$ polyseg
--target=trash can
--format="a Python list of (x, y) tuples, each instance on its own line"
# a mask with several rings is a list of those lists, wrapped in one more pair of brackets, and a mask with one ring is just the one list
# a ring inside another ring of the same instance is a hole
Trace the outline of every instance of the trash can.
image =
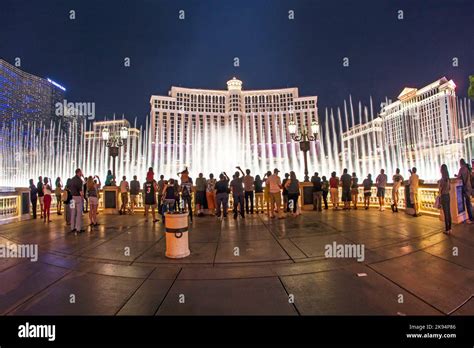
[(166, 246), (166, 251), (165, 255), (169, 258), (182, 258), (186, 257), (190, 255), (188, 233), (188, 213), (165, 213)]

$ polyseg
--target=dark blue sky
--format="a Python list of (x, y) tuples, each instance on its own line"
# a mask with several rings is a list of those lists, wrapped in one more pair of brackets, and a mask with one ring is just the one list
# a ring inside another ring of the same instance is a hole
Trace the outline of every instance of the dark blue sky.
[[(474, 74), (474, 0), (363, 0), (359, 1), (347, 0), (188, 0), (184, 1), (136, 0), (44, 0), (40, 1), (2, 0), (0, 6), (0, 57), (13, 64), (15, 57), (21, 57), (23, 70), (55, 80), (66, 87), (68, 101), (95, 101), (98, 118), (123, 113), (130, 120), (137, 116), (141, 124), (149, 112), (150, 94), (166, 94), (172, 85), (225, 90), (227, 80), (235, 75), (243, 81), (245, 89), (261, 89), (291, 86), (299, 87), (301, 95), (319, 95), (319, 108), (340, 106), (349, 94), (366, 102), (371, 94), (377, 106), (387, 96), (394, 100), (404, 86), (420, 87), (444, 75), (455, 80), (459, 96), (467, 96), (468, 74)], [(342, 67), (342, 57), (350, 57), (350, 67)], [(131, 68), (123, 67), (124, 57), (131, 57)], [(288, 10), (295, 10), (295, 20), (288, 20)], [(404, 20), (397, 20), (397, 10), (404, 10)], [(233, 67), (233, 57), (240, 57), (240, 67)], [(76, 10), (76, 20), (69, 20), (70, 9)], [(178, 12), (185, 10), (186, 20), (178, 20)], [(452, 67), (452, 57), (459, 58), (459, 67)]]

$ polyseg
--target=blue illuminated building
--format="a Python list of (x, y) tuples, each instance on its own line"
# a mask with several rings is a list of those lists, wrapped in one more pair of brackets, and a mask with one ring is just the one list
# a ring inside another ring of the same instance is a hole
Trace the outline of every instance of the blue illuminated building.
[(25, 72), (1, 59), (0, 60), (0, 126), (7, 125), (15, 121), (28, 122), (36, 121), (44, 124), (48, 124), (52, 121), (60, 121), (55, 114), (55, 103), (64, 101), (65, 88), (56, 82), (49, 79), (45, 79)]

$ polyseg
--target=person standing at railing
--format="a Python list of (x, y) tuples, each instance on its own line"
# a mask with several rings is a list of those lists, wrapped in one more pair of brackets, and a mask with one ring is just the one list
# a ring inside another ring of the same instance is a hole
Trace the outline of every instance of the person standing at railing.
[(371, 174), (368, 174), (367, 178), (365, 179), (364, 180), (362, 184), (364, 192), (364, 206), (366, 210), (368, 210), (370, 205), (370, 198), (372, 193), (371, 189), (373, 184), (373, 182)]
[(288, 208), (284, 206), (283, 210), (285, 211), (281, 212), (281, 191), (283, 187), (280, 177), (278, 176), (279, 170), (275, 167), (273, 174), (268, 177), (267, 182), (269, 186), (270, 204), (270, 218), (273, 218), (275, 216), (274, 214), (276, 211), (276, 216), (280, 219), (285, 218), (285, 212)]
[(29, 184), (30, 192), (30, 198), (32, 209), (33, 219), (36, 219), (37, 217), (37, 202), (38, 192), (37, 188), (34, 184), (34, 180), (32, 179), (29, 180), (30, 186)]
[(268, 181), (268, 177), (272, 176), (271, 175), (271, 171), (267, 171), (264, 176), (263, 181), (265, 183), (264, 192), (264, 200), (266, 205), (267, 215), (270, 216), (271, 209), (270, 208), (270, 194)]
[(255, 206), (256, 212), (257, 214), (262, 213), (263, 215), (264, 211), (264, 198), (263, 181), (260, 176), (261, 175), (256, 175), (254, 182), (255, 196)]
[(451, 223), (452, 223), (450, 207), (450, 199), (449, 190), (450, 192), (449, 173), (446, 164), (443, 164), (440, 169), (441, 174), (441, 178), (438, 182), (438, 186), (439, 190), (441, 207), (442, 207), (444, 215), (445, 229), (446, 234), (451, 234)]
[(313, 185), (313, 210), (316, 211), (322, 211), (322, 184), (320, 176), (319, 178), (319, 173), (315, 172), (311, 179), (311, 181)]
[(171, 178), (167, 181), (164, 180), (163, 189), (160, 195), (162, 197), (162, 201), (161, 205), (162, 209), (160, 212), (161, 216), (162, 214), (162, 220), (164, 224), (165, 222), (165, 213), (170, 212), (170, 213), (174, 212), (175, 208), (175, 196), (176, 198), (175, 189), (175, 182), (173, 178)]
[(392, 200), (393, 202), (391, 206), (392, 212), (394, 212), (398, 213), (399, 194), (399, 190), (404, 180), (401, 174), (400, 173), (400, 169), (396, 167), (396, 172), (393, 176), (392, 181), (393, 179), (392, 196)]
[(84, 198), (84, 192), (83, 190), (84, 186), (82, 178), (82, 171), (78, 168), (75, 172), (76, 175), (71, 179), (70, 188), (72, 196), (71, 207), (71, 232), (81, 233), (86, 231), (82, 227), (83, 202)]
[(186, 169), (177, 175), (181, 175), (181, 182), (180, 187), (181, 197), (183, 201), (183, 213), (186, 209), (188, 210), (190, 222), (194, 221), (193, 220), (192, 197), (193, 185), (193, 181), (191, 177), (189, 177), (189, 172), (187, 168), (184, 168)]
[(195, 203), (197, 215), (199, 217), (205, 216), (204, 215), (203, 211), (204, 209), (206, 197), (206, 191), (207, 181), (205, 177), (203, 177), (203, 173), (199, 173), (197, 180), (196, 178), (196, 184)]
[(282, 181), (281, 185), (282, 185), (283, 206), (283, 211), (285, 212), (289, 212), (288, 203), (288, 192), (286, 188), (286, 183), (289, 179), (290, 175), (289, 173), (285, 173), (284, 178)]
[(62, 215), (61, 211), (62, 205), (61, 197), (62, 191), (62, 183), (60, 177), (57, 177), (56, 181), (55, 182), (55, 193), (57, 208), (57, 215)]
[(135, 176), (134, 174), (133, 179), (130, 183), (130, 212), (133, 216), (134, 210), (138, 205), (138, 197), (140, 189), (140, 184), (138, 180), (136, 174)]
[(165, 184), (164, 175), (160, 175), (160, 179), (157, 183), (158, 189), (158, 198), (157, 202), (158, 210), (160, 213), (162, 210), (163, 195), (163, 191)]
[(327, 176), (322, 176), (322, 181), (321, 185), (322, 191), (322, 196), (324, 204), (324, 209), (327, 210), (328, 210), (328, 199), (327, 199), (329, 192), (329, 183), (326, 177)]
[(359, 190), (358, 189), (358, 179), (355, 172), (353, 172), (352, 175), (351, 192), (351, 196), (353, 204), (353, 209), (357, 209), (358, 197)]
[[(243, 220), (245, 218), (244, 201), (244, 194), (243, 177), (240, 177), (240, 172), (236, 171), (231, 182), (230, 181), (230, 186), (232, 190), (233, 204), (233, 219), (237, 219), (239, 212)], [(241, 167), (235, 167), (238, 169), (242, 172)]]
[(223, 218), (226, 218), (228, 213), (229, 188), (229, 178), (225, 172), (224, 172), (219, 175), (219, 181), (217, 181), (215, 186), (216, 198), (217, 207), (216, 210), (216, 215), (219, 219), (221, 216), (221, 206), (222, 208)]
[(331, 172), (331, 177), (329, 181), (330, 188), (331, 200), (333, 207), (334, 211), (338, 209), (339, 201), (339, 179), (336, 175), (336, 172)]
[(206, 183), (206, 198), (209, 212), (213, 215), (215, 215), (216, 203), (216, 198), (215, 187), (217, 180), (215, 179), (213, 174), (211, 173), (209, 176), (209, 178)]
[(299, 215), (300, 215), (299, 209), (298, 206), (298, 202), (300, 194), (299, 182), (296, 177), (295, 171), (291, 171), (290, 173), (290, 177), (286, 182), (286, 187), (288, 194), (288, 210), (292, 211), (292, 216), (295, 217)]
[(62, 199), (65, 209), (65, 215), (64, 213), (66, 224), (67, 226), (71, 225), (71, 202), (73, 198), (70, 190), (71, 180), (72, 179), (67, 179), (66, 183), (62, 197)]
[[(246, 169), (246, 174), (243, 178), (245, 193), (244, 192), (245, 204), (245, 209), (247, 214), (253, 214), (254, 212), (254, 177), (249, 174), (251, 173), (250, 169)], [(244, 176), (243, 172), (242, 173)]]
[(379, 203), (379, 209), (382, 213), (385, 209), (385, 192), (388, 179), (387, 175), (385, 174), (384, 169), (381, 169), (380, 173), (377, 177), (376, 179), (377, 195)]
[(419, 209), (419, 199), (418, 192), (420, 181), (419, 176), (418, 176), (416, 167), (413, 167), (410, 171), (409, 169), (410, 175), (409, 181), (410, 201), (413, 206), (414, 210), (414, 212), (413, 216), (416, 217), (420, 216)]
[(114, 186), (115, 184), (115, 179), (114, 175), (113, 175), (111, 170), (108, 170), (105, 182), (105, 186)]
[[(98, 201), (100, 186), (101, 186), (99, 176), (89, 176), (86, 183), (87, 193), (88, 198), (90, 207), (89, 208), (89, 214), (90, 224), (93, 228), (99, 225), (97, 221)], [(97, 183), (95, 179), (99, 180)]]
[(340, 181), (342, 188), (342, 200), (344, 204), (343, 210), (350, 210), (351, 197), (351, 193), (352, 177), (348, 174), (348, 170), (346, 167), (344, 170), (343, 168), (343, 173), (341, 176)]
[(122, 202), (121, 206), (120, 211), (119, 210), (120, 215), (124, 215), (127, 213), (128, 205), (128, 194), (130, 189), (128, 181), (126, 180), (126, 176), (123, 176), (122, 180), (120, 183), (121, 200)]
[(156, 181), (147, 175), (147, 179), (144, 185), (145, 208), (145, 222), (148, 222), (148, 214), (150, 207), (151, 209), (152, 216), (153, 220), (153, 224), (159, 221), (156, 217), (156, 208), (157, 204), (156, 197), (157, 191), (158, 189)]
[(44, 222), (51, 222), (50, 217), (50, 211), (52, 199), (52, 189), (48, 178), (46, 176), (44, 179), (43, 191), (44, 193)]
[(43, 218), (44, 206), (44, 199), (43, 184), (43, 180), (42, 176), (39, 176), (37, 186), (36, 185), (38, 192), (38, 197), (40, 204), (40, 216), (41, 220)]
[(472, 210), (471, 197), (472, 186), (471, 183), (471, 172), (465, 160), (461, 158), (460, 163), (460, 168), (458, 174), (455, 176), (462, 181), (462, 199), (464, 203), (468, 215), (468, 219), (466, 221), (467, 224), (470, 224), (474, 222)]

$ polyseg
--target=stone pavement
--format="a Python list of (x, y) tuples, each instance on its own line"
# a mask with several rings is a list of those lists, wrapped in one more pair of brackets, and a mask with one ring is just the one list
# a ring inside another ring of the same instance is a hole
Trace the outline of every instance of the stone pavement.
[[(425, 216), (414, 218), (403, 213), (382, 212), (372, 210), (304, 212), (302, 216), (273, 221), (262, 215), (250, 215), (244, 220), (228, 218), (222, 222), (214, 217), (196, 218), (189, 231), (191, 255), (185, 259), (173, 260), (164, 257), (165, 244), (163, 224), (146, 223), (141, 213), (131, 216), (99, 215), (100, 226), (77, 236), (69, 233), (62, 218), (55, 216), (50, 224), (32, 220), (0, 226), (0, 243), (38, 244), (40, 252), (37, 263), (26, 259), (0, 259), (0, 313), (4, 315), (442, 315), (447, 314), (474, 315), (474, 226), (455, 225), (452, 236), (442, 234), (443, 223), (436, 218)], [(325, 246), (334, 244), (363, 244), (365, 248), (364, 260), (360, 263), (354, 258), (325, 258)]]

